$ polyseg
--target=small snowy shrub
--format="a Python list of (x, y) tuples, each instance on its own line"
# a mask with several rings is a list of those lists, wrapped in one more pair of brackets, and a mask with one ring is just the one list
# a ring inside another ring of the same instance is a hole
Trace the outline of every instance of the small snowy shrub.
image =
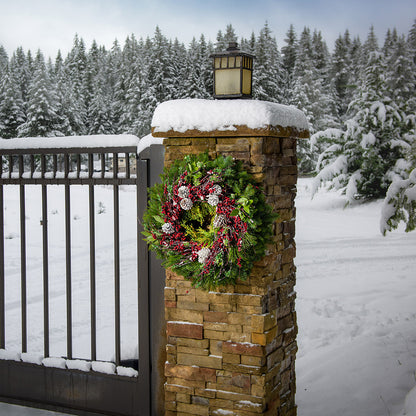
[(409, 175), (408, 179), (400, 179), (393, 181), (388, 190), (382, 209), (382, 214), (380, 226), (380, 231), (384, 236), (387, 232), (397, 228), (400, 222), (403, 221), (406, 223), (406, 232), (413, 231), (416, 227), (416, 167)]

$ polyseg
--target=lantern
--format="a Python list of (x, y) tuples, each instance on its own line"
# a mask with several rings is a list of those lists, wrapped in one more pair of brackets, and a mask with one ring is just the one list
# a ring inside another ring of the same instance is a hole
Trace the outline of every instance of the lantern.
[(253, 60), (254, 56), (248, 53), (240, 51), (236, 42), (230, 42), (229, 46), (225, 52), (214, 53), (209, 57), (213, 58), (214, 84), (214, 98), (220, 99), (241, 98), (252, 98), (252, 80)]

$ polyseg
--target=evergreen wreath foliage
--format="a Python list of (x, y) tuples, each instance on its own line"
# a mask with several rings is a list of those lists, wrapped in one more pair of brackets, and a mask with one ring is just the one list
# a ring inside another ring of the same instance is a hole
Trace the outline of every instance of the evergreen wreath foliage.
[(272, 225), (277, 216), (266, 202), (262, 190), (248, 172), (243, 169), (241, 162), (228, 157), (220, 156), (211, 161), (206, 153), (195, 156), (186, 156), (183, 160), (177, 161), (161, 176), (162, 182), (150, 188), (148, 206), (144, 216), (144, 234), (150, 249), (154, 250), (159, 258), (163, 259), (164, 266), (192, 281), (193, 285), (209, 290), (227, 284), (235, 284), (236, 278), (247, 279), (252, 269), (253, 263), (264, 256), (272, 235)]

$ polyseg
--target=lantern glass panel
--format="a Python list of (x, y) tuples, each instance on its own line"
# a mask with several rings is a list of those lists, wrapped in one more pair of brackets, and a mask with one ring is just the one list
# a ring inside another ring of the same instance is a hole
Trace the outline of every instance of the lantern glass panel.
[(235, 66), (235, 57), (230, 56), (229, 59), (229, 68), (234, 68)]
[(215, 61), (215, 68), (220, 68), (220, 66), (221, 58), (217, 57), (216, 56), (214, 63)]
[(215, 71), (215, 95), (232, 95), (240, 93), (240, 69), (226, 69), (224, 70), (223, 69)]
[(227, 57), (223, 57), (222, 59), (221, 57), (221, 68), (227, 68)]
[(247, 69), (243, 69), (242, 72), (243, 72), (242, 77), (242, 93), (248, 95), (252, 94), (251, 93), (251, 71)]
[(240, 67), (241, 65), (241, 56), (236, 56), (236, 62), (235, 67)]

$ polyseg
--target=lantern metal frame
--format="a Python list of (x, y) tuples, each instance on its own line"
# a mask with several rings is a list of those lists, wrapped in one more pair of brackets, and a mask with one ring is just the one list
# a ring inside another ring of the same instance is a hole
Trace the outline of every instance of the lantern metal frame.
[[(238, 47), (237, 42), (229, 42), (229, 47), (223, 52), (218, 52), (210, 55), (210, 58), (213, 58), (213, 71), (214, 75), (213, 96), (217, 99), (233, 99), (237, 98), (252, 99), (252, 82), (253, 60), (255, 56), (249, 53), (241, 51)], [(236, 76), (239, 75), (239, 80), (233, 79), (234, 89), (239, 82), (238, 88), (238, 92), (227, 93), (221, 94), (217, 94), (217, 83), (219, 79), (219, 74), (223, 75), (225, 70), (230, 72), (228, 76), (233, 77), (232, 70)]]

